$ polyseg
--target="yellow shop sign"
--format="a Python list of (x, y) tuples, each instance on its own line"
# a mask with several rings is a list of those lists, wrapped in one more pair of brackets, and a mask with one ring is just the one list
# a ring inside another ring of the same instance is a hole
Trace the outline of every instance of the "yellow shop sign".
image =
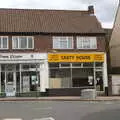
[(52, 54), (48, 54), (48, 62), (104, 62), (104, 54), (56, 54), (50, 53)]

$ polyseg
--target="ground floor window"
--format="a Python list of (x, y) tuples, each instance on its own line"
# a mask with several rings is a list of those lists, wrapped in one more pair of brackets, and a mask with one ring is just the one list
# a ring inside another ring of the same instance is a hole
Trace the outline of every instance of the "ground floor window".
[(81, 87), (94, 87), (96, 81), (96, 87), (98, 91), (102, 91), (103, 89), (103, 65), (102, 61), (101, 63), (94, 63), (90, 62), (92, 63), (49, 63), (49, 74), (50, 88), (64, 88)]
[(27, 64), (2, 64), (1, 67), (1, 73), (0, 71), (1, 77), (1, 92), (5, 92), (8, 91), (6, 92), (12, 91), (10, 92), (14, 91), (19, 93), (22, 92), (26, 92), (37, 91), (40, 87), (40, 64), (36, 64), (31, 63)]
[(22, 83), (22, 91), (25, 92), (33, 91), (37, 91), (37, 88), (40, 87), (40, 83), (39, 72), (34, 71), (30, 71), (28, 72), (26, 71), (21, 73)]
[[(94, 74), (93, 76), (93, 68), (73, 68), (72, 71), (72, 87), (76, 87), (87, 86), (93, 86), (94, 83), (93, 78)], [(92, 81), (89, 81), (89, 80), (90, 76)]]

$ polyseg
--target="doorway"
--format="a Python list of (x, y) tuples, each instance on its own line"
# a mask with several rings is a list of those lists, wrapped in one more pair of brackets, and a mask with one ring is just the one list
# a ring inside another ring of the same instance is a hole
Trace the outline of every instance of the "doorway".
[(6, 71), (5, 69), (5, 90), (6, 96), (15, 96), (16, 90), (16, 78), (15, 65), (9, 65), (11, 64), (5, 66)]

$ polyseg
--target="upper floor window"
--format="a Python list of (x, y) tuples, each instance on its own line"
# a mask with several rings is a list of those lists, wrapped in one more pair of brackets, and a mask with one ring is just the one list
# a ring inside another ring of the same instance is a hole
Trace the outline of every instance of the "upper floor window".
[(0, 49), (8, 49), (8, 36), (0, 36)]
[(53, 38), (53, 49), (72, 49), (73, 47), (73, 37), (69, 37), (59, 36), (58, 37), (56, 36), (54, 37)]
[(32, 36), (16, 36), (12, 37), (12, 48), (15, 49), (33, 49), (34, 47), (34, 40)]
[(96, 37), (77, 37), (77, 48), (80, 49), (97, 49), (97, 42)]

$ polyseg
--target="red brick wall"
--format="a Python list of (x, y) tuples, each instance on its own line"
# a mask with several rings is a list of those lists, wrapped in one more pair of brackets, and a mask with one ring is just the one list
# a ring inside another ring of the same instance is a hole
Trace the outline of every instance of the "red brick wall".
[[(52, 48), (52, 43), (53, 45), (52, 40), (52, 36), (50, 35), (35, 35), (34, 38), (34, 49), (30, 50), (13, 50), (12, 47), (12, 36), (9, 36), (9, 49), (7, 50), (0, 50), (0, 52), (53, 52), (54, 50)], [(98, 49), (94, 50), (82, 50), (76, 49), (76, 38), (77, 37), (73, 36), (74, 40), (74, 49), (68, 50), (57, 50), (55, 51), (62, 52), (81, 52), (86, 51), (86, 52), (90, 51), (94, 51), (103, 52), (105, 51), (105, 38), (103, 37), (97, 37), (97, 45)]]

